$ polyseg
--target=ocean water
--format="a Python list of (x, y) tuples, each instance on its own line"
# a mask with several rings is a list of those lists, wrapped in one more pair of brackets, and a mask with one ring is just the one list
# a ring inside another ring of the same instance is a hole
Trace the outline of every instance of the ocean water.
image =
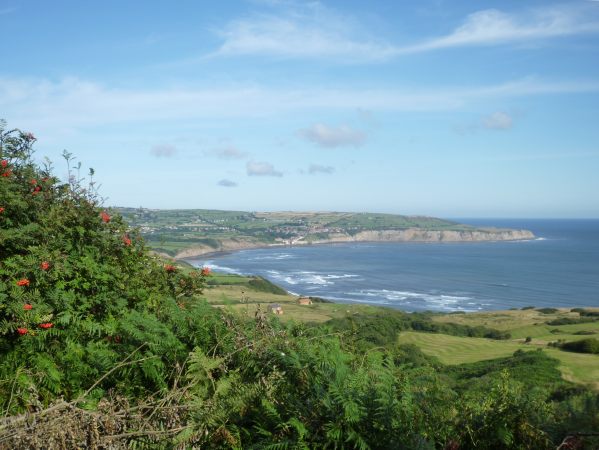
[(196, 259), (190, 262), (198, 266), (209, 266), (215, 270), (233, 273), (262, 275), (292, 293), (326, 298), (339, 302), (384, 305), (408, 311), (432, 310), (437, 311), (471, 311), (519, 308), (526, 306), (547, 307), (599, 306), (599, 220), (460, 219), (461, 222), (475, 225), (530, 229), (537, 237), (531, 241), (468, 243), (373, 243), (343, 244), (246, 250), (233, 253)]

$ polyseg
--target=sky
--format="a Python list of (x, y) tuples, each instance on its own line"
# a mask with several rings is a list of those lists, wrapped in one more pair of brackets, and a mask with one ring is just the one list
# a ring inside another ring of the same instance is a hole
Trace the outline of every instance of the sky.
[(0, 39), (3, 49), (0, 65), (0, 116), (12, 127), (35, 133), (37, 159), (51, 158), (58, 176), (66, 175), (63, 149), (74, 154), (84, 170), (93, 167), (106, 205), (157, 208), (201, 208), (253, 211), (362, 211), (445, 217), (512, 217), (599, 218), (599, 0), (562, 1), (380, 0), (364, 1), (236, 0), (122, 1), (0, 0)]

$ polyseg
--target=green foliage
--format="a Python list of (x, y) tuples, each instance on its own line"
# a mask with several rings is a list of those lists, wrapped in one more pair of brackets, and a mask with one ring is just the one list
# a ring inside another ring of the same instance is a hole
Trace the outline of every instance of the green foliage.
[(578, 312), (581, 317), (599, 317), (599, 311), (590, 311), (583, 308), (574, 308), (570, 310), (572, 311), (570, 312)]
[[(172, 331), (157, 318), (165, 303), (173, 305), (181, 304), (200, 292), (204, 282), (204, 276), (197, 272), (167, 271), (161, 262), (149, 255), (137, 230), (130, 229), (119, 215), (102, 209), (91, 169), (87, 181), (79, 176), (80, 164), (73, 168), (74, 157), (65, 152), (69, 178), (66, 183), (53, 176), (50, 164), (40, 169), (32, 160), (34, 138), (31, 134), (0, 127), (0, 343), (0, 408), (16, 413), (33, 401), (49, 402), (58, 396), (73, 398), (138, 347), (144, 347), (136, 356), (144, 361), (138, 365), (116, 372), (102, 384), (103, 389), (115, 386), (123, 373), (131, 377), (123, 386), (132, 391), (164, 389), (170, 365), (185, 358), (188, 352)], [(36, 395), (14, 396), (14, 390), (26, 387)]]
[(547, 323), (545, 324), (557, 326), (562, 325), (567, 325), (585, 323), (594, 322), (596, 319), (589, 317), (572, 318), (568, 317), (562, 317), (564, 318), (560, 318), (545, 322)]
[(359, 345), (368, 347), (377, 346), (394, 346), (398, 335), (402, 331), (411, 330), (447, 334), (456, 336), (483, 337), (494, 339), (507, 339), (511, 336), (508, 332), (496, 330), (482, 326), (473, 326), (451, 323), (442, 323), (433, 321), (431, 314), (421, 313), (404, 313), (400, 311), (388, 311), (384, 313), (357, 314), (343, 318), (330, 320), (327, 324), (334, 330), (343, 331), (350, 331)]
[(581, 353), (599, 354), (599, 340), (595, 338), (588, 338), (585, 339), (563, 343), (561, 346), (562, 349), (569, 351)]
[(549, 391), (567, 386), (566, 382), (561, 378), (561, 374), (558, 368), (559, 364), (558, 360), (541, 351), (525, 351), (519, 350), (511, 357), (488, 360), (454, 366), (448, 366), (442, 370), (455, 382), (454, 388), (460, 392), (480, 389), (481, 392), (486, 390), (490, 379), (496, 379), (503, 371), (508, 371), (513, 378), (519, 380), (527, 389), (542, 386)]
[(493, 384), (487, 396), (482, 402), (478, 399), (472, 402), (466, 402), (462, 417), (463, 423), (462, 448), (491, 449), (545, 449), (554, 448), (549, 437), (540, 426), (551, 420), (551, 408), (544, 400), (542, 391), (524, 389), (523, 385), (511, 379), (508, 372), (503, 371), (498, 381)]
[(547, 307), (545, 308), (541, 308), (535, 309), (539, 312), (543, 314), (554, 314), (558, 312), (559, 312), (559, 310), (555, 308), (551, 308)]
[(278, 295), (287, 295), (287, 291), (274, 284), (267, 280), (261, 277), (255, 277), (248, 282), (249, 286), (254, 290), (259, 292), (263, 292), (270, 293)]

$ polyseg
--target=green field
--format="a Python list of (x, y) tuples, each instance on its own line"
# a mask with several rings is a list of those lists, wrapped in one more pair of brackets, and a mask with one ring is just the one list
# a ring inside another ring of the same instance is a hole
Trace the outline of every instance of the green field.
[(440, 334), (409, 332), (402, 332), (399, 337), (399, 343), (417, 345), (425, 354), (437, 357), (444, 364), (453, 365), (480, 361), (509, 356), (519, 349), (526, 351), (532, 351), (541, 348), (551, 356), (559, 360), (561, 364), (559, 368), (565, 380), (587, 384), (595, 389), (599, 389), (599, 357), (595, 355), (572, 353), (553, 348), (544, 347), (512, 341), (503, 341), (475, 338), (451, 336)]
[[(545, 323), (556, 319), (567, 318), (576, 319), (580, 318), (579, 313), (561, 308), (557, 313), (544, 314), (535, 309), (502, 311), (478, 313), (440, 315), (434, 318), (439, 322), (450, 322), (473, 326), (481, 325), (501, 330), (508, 330), (514, 339), (523, 340), (527, 337), (531, 337), (533, 343), (542, 345), (561, 339), (569, 341), (583, 338), (582, 332), (587, 332), (590, 336), (593, 332), (599, 335), (599, 321), (568, 325), (550, 325)], [(598, 308), (587, 308), (592, 311)]]
[(379, 308), (363, 305), (351, 305), (335, 303), (321, 303), (315, 302), (311, 305), (298, 305), (296, 296), (288, 294), (284, 295), (261, 291), (248, 283), (256, 277), (246, 277), (235, 275), (214, 274), (209, 280), (209, 284), (204, 291), (204, 298), (215, 307), (226, 308), (240, 312), (253, 317), (258, 310), (265, 311), (269, 304), (278, 303), (283, 307), (283, 314), (277, 317), (284, 321), (294, 320), (303, 322), (322, 323), (332, 319), (360, 313), (369, 313), (380, 309)]

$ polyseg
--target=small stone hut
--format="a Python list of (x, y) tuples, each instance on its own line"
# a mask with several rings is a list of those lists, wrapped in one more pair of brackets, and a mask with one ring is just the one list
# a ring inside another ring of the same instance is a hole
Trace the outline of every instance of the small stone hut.
[(306, 297), (300, 297), (297, 301), (298, 304), (301, 305), (310, 305), (312, 304), (312, 300), (310, 298)]
[(281, 315), (283, 314), (283, 309), (281, 305), (277, 303), (273, 303), (275, 304), (269, 304), (268, 307), (268, 311), (274, 313), (272, 314)]

